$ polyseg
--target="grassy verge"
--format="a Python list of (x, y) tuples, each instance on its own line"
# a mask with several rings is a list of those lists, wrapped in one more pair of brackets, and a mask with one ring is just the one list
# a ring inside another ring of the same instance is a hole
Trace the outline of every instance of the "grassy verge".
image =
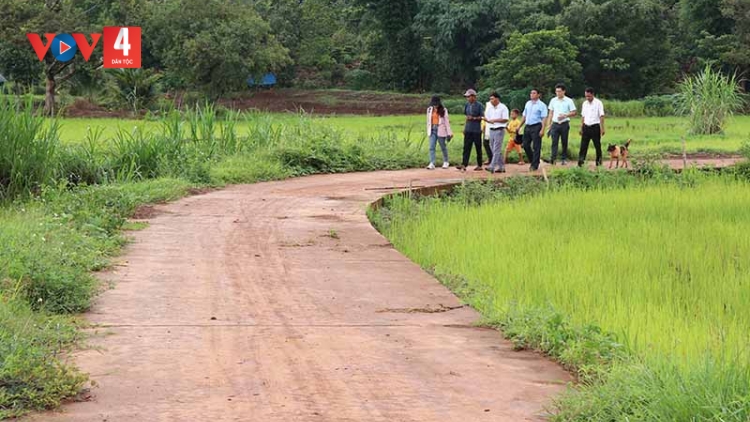
[(81, 188), (75, 190), (47, 188), (36, 198), (5, 205), (0, 211), (0, 301), (0, 418), (18, 416), (30, 409), (43, 409), (57, 406), (63, 398), (75, 395), (87, 378), (62, 359), (79, 339), (76, 321), (68, 315), (87, 310), (98, 287), (90, 273), (106, 266), (108, 258), (116, 253), (125, 240), (118, 232), (138, 204), (170, 200), (185, 194), (190, 186), (189, 182), (173, 179), (162, 179), (143, 182)]
[(374, 222), (402, 252), (429, 270), (481, 312), (488, 324), (498, 326), (520, 348), (534, 348), (553, 356), (577, 375), (582, 382), (555, 403), (554, 419), (568, 421), (655, 420), (747, 421), (750, 416), (749, 313), (747, 309), (749, 269), (750, 242), (745, 234), (750, 228), (746, 210), (750, 203), (746, 167), (720, 176), (690, 170), (681, 176), (655, 168), (643, 168), (635, 175), (572, 171), (555, 175), (550, 186), (530, 179), (512, 180), (502, 189), (483, 183), (469, 183), (448, 199), (428, 199), (414, 202), (402, 197), (393, 198), (388, 207), (372, 217)]

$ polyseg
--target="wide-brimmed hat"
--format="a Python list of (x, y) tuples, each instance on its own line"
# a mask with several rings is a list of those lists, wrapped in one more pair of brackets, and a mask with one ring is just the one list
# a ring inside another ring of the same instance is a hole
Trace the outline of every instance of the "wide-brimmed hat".
[(473, 89), (469, 89), (465, 92), (464, 97), (475, 96), (477, 95), (477, 92)]

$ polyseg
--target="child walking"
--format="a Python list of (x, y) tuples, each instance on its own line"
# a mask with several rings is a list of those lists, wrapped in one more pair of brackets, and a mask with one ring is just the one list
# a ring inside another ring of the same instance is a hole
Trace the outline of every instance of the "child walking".
[(504, 160), (507, 164), (508, 155), (514, 149), (518, 152), (519, 159), (518, 165), (525, 165), (523, 157), (522, 138), (519, 133), (521, 125), (521, 121), (519, 119), (520, 111), (517, 109), (513, 109), (510, 115), (511, 119), (506, 129), (509, 136), (509, 141), (506, 148), (504, 156)]

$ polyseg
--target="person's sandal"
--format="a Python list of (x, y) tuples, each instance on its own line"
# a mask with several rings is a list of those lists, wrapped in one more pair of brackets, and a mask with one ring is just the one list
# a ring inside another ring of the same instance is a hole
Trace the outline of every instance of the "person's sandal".
[(478, 166), (474, 168), (474, 171), (482, 171), (483, 169), (483, 167), (482, 166)]

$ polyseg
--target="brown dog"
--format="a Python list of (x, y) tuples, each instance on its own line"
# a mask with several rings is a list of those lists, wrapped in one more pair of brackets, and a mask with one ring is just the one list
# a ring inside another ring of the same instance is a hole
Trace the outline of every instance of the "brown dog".
[(628, 162), (629, 148), (631, 141), (629, 138), (628, 141), (623, 145), (619, 145), (610, 144), (607, 149), (610, 155), (610, 161), (608, 169), (611, 169), (613, 160), (617, 161), (616, 168), (619, 168), (620, 164), (620, 159), (623, 159), (623, 168), (628, 168), (629, 160)]

